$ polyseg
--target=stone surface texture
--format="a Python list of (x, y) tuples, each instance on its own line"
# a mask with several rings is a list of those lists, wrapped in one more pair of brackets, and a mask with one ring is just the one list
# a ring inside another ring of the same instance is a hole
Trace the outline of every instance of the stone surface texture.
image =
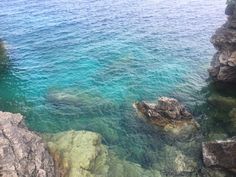
[(27, 129), (23, 122), (23, 116), (19, 114), (14, 114), (6, 112), (0, 112), (0, 176), (5, 177), (55, 177), (56, 175), (54, 167), (54, 163), (53, 160), (49, 154), (45, 145), (41, 137), (40, 137), (35, 133)]

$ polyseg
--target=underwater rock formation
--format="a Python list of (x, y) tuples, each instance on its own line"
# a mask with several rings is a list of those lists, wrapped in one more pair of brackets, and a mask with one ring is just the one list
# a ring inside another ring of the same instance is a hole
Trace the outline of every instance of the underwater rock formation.
[(92, 94), (87, 92), (83, 90), (70, 88), (71, 89), (54, 90), (50, 90), (46, 97), (48, 101), (58, 109), (69, 111), (67, 110), (74, 110), (75, 107), (78, 111), (80, 115), (86, 114), (87, 117), (89, 113), (91, 116), (96, 115), (103, 115), (103, 113), (107, 113), (113, 109), (117, 109), (115, 104), (114, 106), (112, 101), (102, 98), (99, 94)]
[(43, 141), (42, 138), (33, 132), (29, 131), (25, 126), (23, 122), (23, 117), (19, 114), (14, 114), (6, 112), (0, 112), (0, 176), (5, 177), (50, 177), (55, 177), (56, 175), (54, 167), (54, 163), (52, 158), (49, 154)]
[(139, 165), (135, 163), (124, 160), (119, 159), (115, 154), (108, 150), (106, 146), (101, 143), (101, 136), (97, 133), (86, 131), (69, 131), (67, 132), (63, 132), (51, 135), (45, 135), (45, 138), (48, 144), (50, 151), (54, 158), (55, 162), (57, 166), (60, 170), (60, 176), (65, 177), (106, 177), (110, 176), (117, 177), (138, 177), (142, 176), (155, 177), (161, 177), (160, 172), (156, 170), (147, 170), (143, 168)]
[(235, 83), (236, 81), (236, 4), (235, 6), (236, 0), (230, 0), (232, 1), (228, 1), (228, 4), (225, 11), (225, 14), (228, 15), (228, 19), (226, 23), (223, 26), (216, 30), (215, 34), (211, 37), (211, 42), (217, 50), (217, 52), (214, 56), (211, 63), (211, 68), (209, 69), (209, 73), (213, 80), (218, 81), (227, 82), (231, 82)]
[(1, 72), (6, 68), (7, 64), (8, 58), (6, 54), (6, 50), (3, 42), (0, 38), (0, 72)]
[(203, 155), (203, 159), (205, 166), (210, 167), (222, 168), (233, 172), (236, 173), (236, 140), (235, 138), (231, 138), (233, 139), (230, 139), (222, 141), (214, 141), (203, 143), (202, 144)]
[(176, 99), (164, 97), (162, 97), (159, 99), (157, 104), (153, 103), (140, 102), (134, 103), (134, 107), (143, 115), (144, 119), (144, 120), (153, 125), (163, 128), (165, 131), (170, 132), (176, 134), (181, 134), (187, 132), (191, 132), (195, 130), (199, 127), (199, 125), (194, 119), (192, 115), (186, 110), (184, 106), (179, 103)]
[(167, 175), (165, 176), (174, 176), (178, 175), (183, 176), (181, 175), (191, 176), (190, 174), (197, 171), (197, 164), (193, 158), (191, 157), (186, 156), (185, 154), (174, 146), (165, 145), (161, 154), (160, 155), (160, 162), (157, 162), (159, 163), (153, 165), (155, 170), (156, 169), (162, 171)]
[(214, 94), (212, 95), (208, 98), (208, 102), (212, 105), (216, 107), (218, 109), (230, 110), (234, 108), (236, 108), (236, 99), (232, 97), (228, 97), (222, 96), (218, 94)]

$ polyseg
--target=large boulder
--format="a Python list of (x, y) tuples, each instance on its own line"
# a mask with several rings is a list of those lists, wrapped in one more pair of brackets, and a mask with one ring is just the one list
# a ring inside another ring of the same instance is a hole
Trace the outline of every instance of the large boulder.
[(55, 177), (56, 175), (53, 160), (49, 154), (45, 145), (41, 137), (40, 137), (35, 133), (27, 129), (23, 122), (23, 116), (19, 114), (14, 114), (6, 112), (0, 112), (0, 172), (0, 176), (5, 177)]
[(186, 110), (184, 106), (179, 103), (176, 99), (164, 97), (161, 97), (156, 104), (154, 103), (148, 103), (143, 101), (134, 103), (134, 107), (141, 113), (144, 120), (151, 124), (162, 128), (166, 131), (171, 132), (175, 134), (180, 134), (184, 132), (187, 132), (195, 130), (199, 127), (198, 123), (194, 120), (193, 116)]
[(203, 159), (203, 161), (206, 167), (213, 167), (226, 169), (232, 172), (236, 173), (236, 140), (235, 138), (231, 138), (233, 139), (230, 139), (222, 141), (214, 141), (202, 143)]

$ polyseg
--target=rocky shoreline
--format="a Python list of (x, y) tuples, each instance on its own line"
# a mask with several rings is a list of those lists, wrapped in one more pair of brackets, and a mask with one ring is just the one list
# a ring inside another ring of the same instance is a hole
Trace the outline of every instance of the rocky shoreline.
[[(172, 171), (181, 176), (189, 176), (194, 175), (198, 177), (221, 177), (234, 176), (236, 173), (236, 138), (234, 137), (229, 139), (204, 142), (202, 144), (202, 161), (204, 165), (200, 170), (197, 163), (193, 159), (174, 147), (166, 145), (164, 149), (163, 154), (171, 160), (170, 167), (165, 167), (166, 164), (154, 164), (153, 168), (145, 169), (138, 164), (118, 158), (116, 154), (103, 144), (101, 135), (93, 132), (85, 131), (70, 131), (47, 135), (39, 135), (26, 127), (22, 115), (5, 112), (0, 112), (0, 177), (88, 177), (106, 177), (110, 176), (133, 177), (145, 176), (152, 177), (161, 177), (161, 170)], [(228, 17), (227, 22), (215, 32), (211, 39), (212, 43), (217, 50), (216, 54), (214, 55), (209, 73), (214, 82), (219, 82), (236, 83), (236, 0), (232, 0), (228, 2), (225, 13)], [(144, 121), (167, 132), (175, 135), (192, 133), (199, 129), (199, 125), (193, 116), (176, 99), (163, 97), (156, 103), (138, 102), (133, 105), (142, 115)], [(68, 97), (73, 100), (72, 104), (78, 105), (77, 97), (73, 97), (69, 94), (59, 94), (55, 93), (49, 97), (52, 102), (59, 102), (68, 104)], [(3, 43), (0, 40), (0, 69), (4, 68), (5, 58), (5, 51)], [(217, 97), (212, 97), (208, 100), (215, 103), (220, 99)], [(229, 115), (235, 119), (235, 105)], [(231, 105), (235, 104), (235, 99), (226, 101)], [(229, 171), (229, 175), (223, 171)], [(80, 105), (85, 104), (81, 101)]]
[(40, 136), (33, 132), (28, 129), (25, 125), (23, 121), (23, 116), (19, 114), (14, 114), (7, 112), (0, 112), (0, 176), (5, 177), (31, 176), (44, 177), (56, 177), (56, 172), (53, 159), (52, 158), (47, 150), (47, 147)]
[(235, 6), (236, 2), (235, 0), (230, 0), (232, 1), (228, 1), (228, 4), (226, 8), (225, 13), (228, 17), (227, 21), (223, 26), (216, 30), (215, 34), (211, 37), (211, 43), (213, 44), (217, 51), (212, 60), (211, 64), (211, 68), (209, 69), (209, 73), (213, 80), (215, 81), (226, 82), (235, 83), (236, 81), (236, 4)]

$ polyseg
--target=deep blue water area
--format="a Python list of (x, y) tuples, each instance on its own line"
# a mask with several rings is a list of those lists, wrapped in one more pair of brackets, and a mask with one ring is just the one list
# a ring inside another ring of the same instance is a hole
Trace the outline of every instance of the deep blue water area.
[(4, 40), (9, 60), (9, 66), (0, 79), (0, 109), (5, 111), (20, 112), (26, 117), (26, 123), (31, 129), (44, 133), (50, 133), (64, 131), (72, 129), (79, 130), (89, 130), (97, 132), (103, 135), (105, 143), (123, 158), (148, 166), (158, 161), (158, 153), (164, 144), (172, 144), (170, 138), (145, 124), (136, 118), (136, 113), (132, 106), (135, 101), (140, 100), (156, 101), (159, 96), (175, 97), (188, 107), (195, 115), (199, 122), (204, 119), (197, 107), (205, 102), (208, 73), (206, 73), (215, 50), (209, 41), (216, 28), (223, 24), (226, 18), (224, 14), (225, 0), (121, 0), (17, 0), (0, 0), (0, 38)]

